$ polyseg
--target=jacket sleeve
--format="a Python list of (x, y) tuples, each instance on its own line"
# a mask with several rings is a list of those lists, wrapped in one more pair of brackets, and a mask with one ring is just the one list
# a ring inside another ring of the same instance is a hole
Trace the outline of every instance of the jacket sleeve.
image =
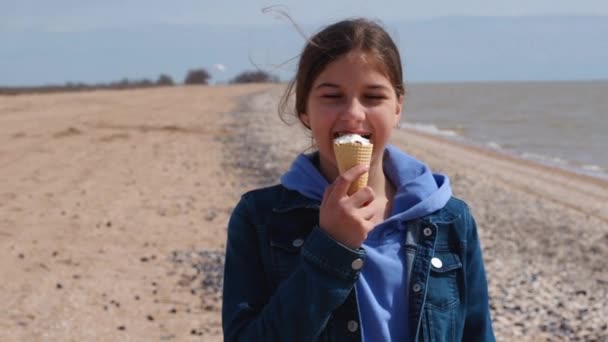
[(363, 250), (354, 251), (331, 239), (317, 227), (313, 229), (300, 250), (301, 256), (299, 264), (291, 274), (273, 293), (269, 293), (260, 248), (260, 240), (267, 241), (258, 237), (258, 230), (251, 214), (254, 209), (244, 196), (235, 209), (229, 222), (224, 273), (222, 320), (225, 341), (309, 341), (316, 340), (323, 330), (333, 310), (345, 301), (352, 289), (359, 275), (359, 271), (350, 266), (355, 259), (364, 259), (365, 255)]
[(466, 257), (467, 263), (466, 267), (467, 299), (465, 322), (462, 341), (495, 341), (490, 314), (489, 303), (488, 289), (481, 248), (475, 221), (467, 208), (465, 218), (466, 224), (470, 229), (468, 232)]

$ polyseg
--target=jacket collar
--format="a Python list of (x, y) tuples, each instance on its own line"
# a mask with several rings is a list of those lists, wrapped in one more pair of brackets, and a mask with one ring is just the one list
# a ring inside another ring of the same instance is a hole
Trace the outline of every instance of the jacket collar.
[(273, 211), (279, 213), (283, 213), (288, 212), (292, 210), (304, 208), (309, 209), (319, 209), (320, 205), (319, 201), (311, 199), (300, 194), (299, 192), (288, 189), (281, 185), (281, 191), (278, 203), (273, 207)]
[(454, 222), (461, 216), (448, 208), (444, 207), (444, 208), (421, 218), (420, 219), (434, 225), (439, 224), (448, 224)]

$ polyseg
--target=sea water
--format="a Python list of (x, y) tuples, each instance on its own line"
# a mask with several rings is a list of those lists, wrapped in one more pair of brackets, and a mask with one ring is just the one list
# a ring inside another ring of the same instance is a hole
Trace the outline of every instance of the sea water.
[(601, 178), (608, 178), (608, 81), (561, 81), (557, 82), (505, 82), (412, 84), (406, 85), (406, 96), (402, 124), (408, 127), (483, 145), (489, 148), (516, 154), (524, 158), (573, 170)]

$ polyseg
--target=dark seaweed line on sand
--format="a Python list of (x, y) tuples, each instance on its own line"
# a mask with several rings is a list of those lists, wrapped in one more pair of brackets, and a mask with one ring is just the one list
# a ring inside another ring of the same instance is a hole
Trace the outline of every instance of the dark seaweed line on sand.
[(257, 187), (266, 186), (277, 183), (280, 176), (284, 171), (277, 162), (281, 158), (274, 152), (273, 145), (275, 141), (270, 127), (266, 127), (259, 122), (261, 112), (252, 106), (252, 99), (268, 91), (263, 90), (241, 97), (238, 101), (238, 109), (230, 114), (233, 120), (224, 127), (224, 133), (219, 139), (223, 146), (223, 167), (228, 172), (235, 173), (241, 181), (239, 185), (243, 190)]
[[(222, 128), (223, 133), (218, 139), (222, 144), (223, 156), (222, 165), (227, 174), (236, 175), (241, 181), (231, 187), (234, 191), (242, 192), (249, 188), (257, 187), (275, 182), (280, 174), (280, 168), (271, 164), (267, 160), (277, 160), (269, 154), (271, 142), (264, 142), (261, 137), (264, 133), (255, 125), (256, 114), (251, 105), (251, 99), (265, 91), (259, 91), (239, 99), (237, 110), (228, 114), (233, 117)], [(179, 275), (178, 286), (187, 290), (200, 297), (199, 304), (202, 309), (208, 311), (219, 310), (222, 296), (223, 274), (225, 251), (214, 249), (204, 249), (200, 250), (179, 250), (173, 251), (169, 258), (173, 271)]]

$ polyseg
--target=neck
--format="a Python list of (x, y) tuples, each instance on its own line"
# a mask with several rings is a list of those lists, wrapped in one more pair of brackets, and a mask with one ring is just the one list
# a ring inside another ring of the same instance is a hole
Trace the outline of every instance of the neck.
[(368, 184), (374, 191), (375, 195), (375, 200), (373, 201), (378, 201), (378, 205), (381, 212), (381, 216), (385, 219), (389, 217), (391, 213), (392, 209), (393, 198), (395, 194), (395, 187), (388, 178), (384, 174), (382, 166), (378, 167), (379, 168), (370, 169)]
[(386, 189), (387, 183), (391, 184), (386, 178), (383, 171), (382, 164), (378, 165), (373, 165), (370, 167), (368, 179), (368, 185), (373, 189), (376, 196), (380, 196), (385, 197), (386, 193)]

